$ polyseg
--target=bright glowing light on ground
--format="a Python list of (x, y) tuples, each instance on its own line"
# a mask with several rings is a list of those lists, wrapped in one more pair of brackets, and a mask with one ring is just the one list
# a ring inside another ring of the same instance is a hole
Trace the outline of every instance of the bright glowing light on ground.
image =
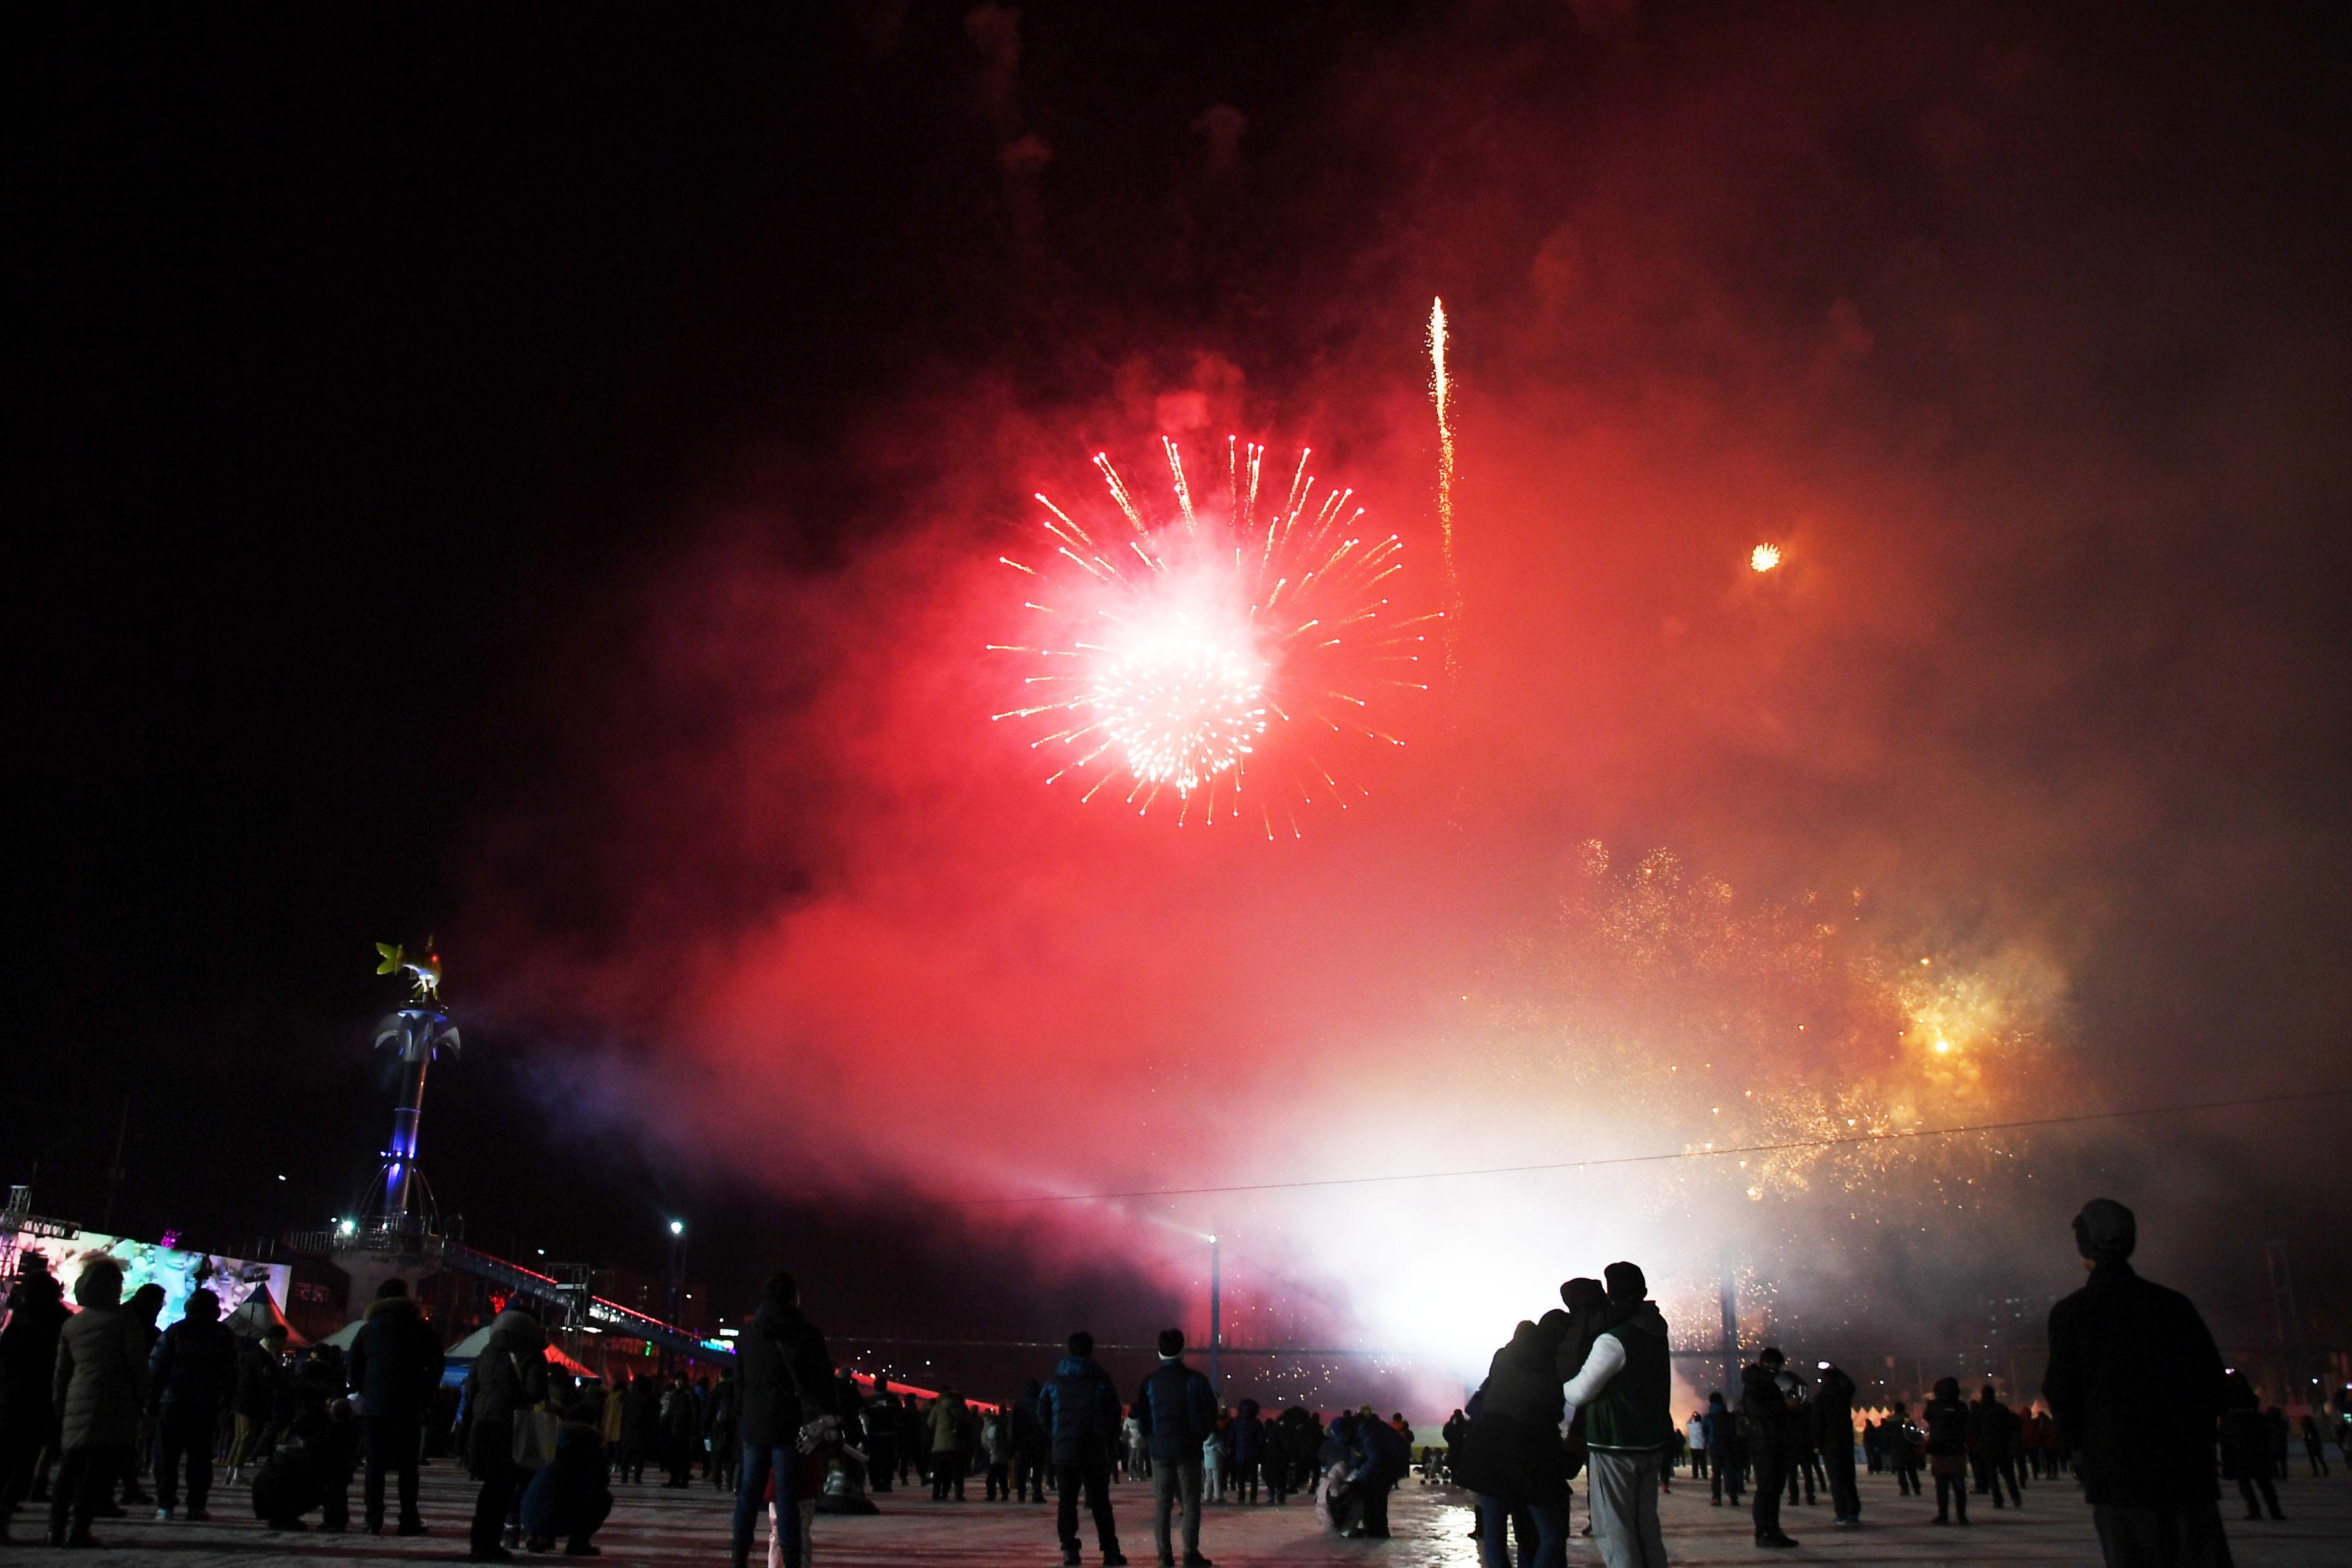
[(1752, 571), (1760, 574), (1770, 572), (1780, 564), (1781, 553), (1778, 546), (1768, 543), (1759, 543), (1754, 547), (1748, 559)]

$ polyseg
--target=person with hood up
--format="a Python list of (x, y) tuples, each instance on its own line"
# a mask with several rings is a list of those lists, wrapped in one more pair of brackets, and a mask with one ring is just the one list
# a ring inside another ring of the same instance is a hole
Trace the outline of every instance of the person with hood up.
[(563, 1410), (551, 1461), (531, 1476), (521, 1499), (521, 1520), (529, 1549), (535, 1552), (551, 1552), (558, 1539), (564, 1541), (563, 1554), (577, 1556), (601, 1555), (591, 1538), (607, 1519), (614, 1505), (603, 1448), (603, 1434), (587, 1402), (577, 1399)]
[(232, 1442), (228, 1458), (227, 1479), (233, 1485), (242, 1479), (247, 1466), (258, 1464), (269, 1450), (279, 1385), (286, 1376), (281, 1359), (285, 1340), (283, 1331), (273, 1325), (259, 1341), (241, 1344), (232, 1404)]
[(1671, 1427), (1671, 1367), (1664, 1319), (1646, 1296), (1646, 1278), (1639, 1266), (1620, 1260), (1604, 1269), (1607, 1304), (1582, 1365), (1564, 1387), (1565, 1402), (1582, 1415), (1591, 1472), (1590, 1495), (1595, 1542), (1608, 1568), (1663, 1568), (1667, 1562), (1657, 1514), (1664, 1454)]
[(1522, 1321), (1491, 1359), (1487, 1376), (1465, 1406), (1465, 1420), (1449, 1439), (1448, 1462), (1456, 1481), (1474, 1494), (1481, 1568), (1510, 1568), (1509, 1537), (1516, 1522), (1519, 1531), (1522, 1561), (1535, 1568), (1560, 1568), (1565, 1563), (1570, 1526), (1572, 1458), (1559, 1433), (1565, 1415), (1563, 1387), (1557, 1374), (1558, 1351), (1570, 1328), (1569, 1313), (1549, 1311), (1542, 1321)]
[(785, 1522), (779, 1530), (783, 1568), (802, 1568), (798, 1447), (803, 1426), (832, 1414), (833, 1361), (821, 1333), (802, 1310), (798, 1283), (791, 1273), (780, 1271), (769, 1278), (749, 1331), (737, 1340), (741, 1387), (742, 1462), (734, 1513), (731, 1550), (732, 1568), (747, 1568), (754, 1527), (772, 1481), (774, 1518)]
[(1926, 1452), (1936, 1486), (1937, 1510), (1935, 1524), (1968, 1526), (1967, 1503), (1969, 1491), (1969, 1468), (1970, 1418), (1969, 1407), (1962, 1400), (1957, 1377), (1939, 1378), (1920, 1414), (1927, 1434)]
[(58, 1416), (58, 1446), (63, 1458), (52, 1492), (49, 1539), (51, 1546), (96, 1547), (89, 1523), (110, 1500), (116, 1482), (127, 1470), (138, 1436), (148, 1385), (148, 1325), (139, 1313), (121, 1304), (122, 1270), (112, 1258), (101, 1258), (84, 1265), (73, 1292), (80, 1310), (60, 1331), (52, 1376), (52, 1402)]
[(1109, 1493), (1112, 1447), (1120, 1424), (1120, 1404), (1109, 1377), (1093, 1359), (1094, 1340), (1083, 1329), (1069, 1335), (1066, 1354), (1039, 1394), (1040, 1422), (1046, 1435), (1057, 1487), (1057, 1533), (1066, 1568), (1075, 1568), (1080, 1562), (1077, 1510), (1081, 1489), (1095, 1525), (1103, 1562), (1108, 1568), (1120, 1568), (1127, 1563), (1118, 1546)]
[(2221, 1568), (2231, 1560), (2218, 1510), (2219, 1491), (2213, 1460), (2216, 1426), (2225, 1402), (2225, 1367), (2210, 1333), (2188, 1298), (2139, 1278), (2128, 1261), (2137, 1237), (2132, 1211), (2113, 1200), (2094, 1199), (2076, 1215), (2073, 1229), (2090, 1277), (2084, 1288), (2053, 1305), (2049, 1320), (2050, 1360), (2042, 1392), (2057, 1423), (2063, 1447), (2074, 1451), (2107, 1568), (2163, 1564), (2189, 1568)]
[(59, 1336), (70, 1315), (63, 1303), (63, 1289), (39, 1253), (21, 1253), (18, 1278), (8, 1292), (6, 1325), (0, 1331), (0, 1544), (8, 1542), (12, 1515), (28, 1496), (41, 1453), (49, 1441), (55, 1420), (53, 1385)]
[(350, 1381), (359, 1395), (364, 1458), (363, 1521), (368, 1534), (381, 1534), (384, 1521), (384, 1485), (387, 1469), (395, 1477), (398, 1510), (395, 1532), (405, 1537), (426, 1533), (417, 1507), (418, 1467), (424, 1422), (428, 1404), (441, 1379), (446, 1360), (439, 1341), (410, 1294), (406, 1280), (394, 1277), (381, 1284), (351, 1345)]
[(1811, 1411), (1814, 1446), (1824, 1468), (1834, 1512), (1833, 1526), (1852, 1527), (1859, 1524), (1861, 1507), (1855, 1472), (1853, 1401), (1857, 1389), (1851, 1377), (1832, 1363), (1822, 1363), (1818, 1369), (1818, 1377)]
[(1265, 1446), (1265, 1432), (1259, 1402), (1245, 1397), (1238, 1402), (1229, 1433), (1231, 1441), (1234, 1473), (1233, 1485), (1237, 1501), (1255, 1504), (1259, 1500), (1260, 1469)]
[(1185, 1339), (1181, 1330), (1169, 1328), (1158, 1335), (1160, 1364), (1144, 1381), (1137, 1400), (1146, 1431), (1153, 1480), (1155, 1543), (1162, 1568), (1174, 1563), (1171, 1518), (1181, 1500), (1184, 1565), (1188, 1568), (1209, 1568), (1210, 1562), (1198, 1548), (1203, 1479), (1202, 1444), (1213, 1435), (1217, 1407), (1215, 1395), (1206, 1377), (1182, 1362)]
[(220, 1412), (235, 1385), (237, 1347), (233, 1333), (221, 1323), (217, 1294), (201, 1287), (188, 1295), (182, 1320), (166, 1330), (157, 1342), (150, 1358), (150, 1384), (158, 1411), (156, 1479), (157, 1519), (169, 1521), (177, 1510), (179, 1472), (184, 1457), (188, 1488), (188, 1519), (206, 1520)]
[(1740, 1450), (1737, 1421), (1721, 1391), (1711, 1391), (1704, 1421), (1711, 1484), (1710, 1506), (1721, 1505), (1727, 1496), (1731, 1507), (1738, 1508), (1744, 1485), (1745, 1462)]
[(1778, 1347), (1765, 1347), (1757, 1362), (1743, 1368), (1738, 1415), (1738, 1437), (1754, 1466), (1755, 1494), (1752, 1508), (1755, 1545), (1769, 1549), (1787, 1549), (1798, 1543), (1780, 1529), (1780, 1510), (1790, 1458), (1789, 1441), (1791, 1412), (1778, 1379), (1786, 1359)]
[(1410, 1470), (1412, 1454), (1408, 1436), (1393, 1424), (1381, 1421), (1368, 1406), (1359, 1411), (1354, 1426), (1354, 1440), (1360, 1460), (1351, 1479), (1359, 1502), (1358, 1518), (1349, 1534), (1362, 1538), (1387, 1539), (1391, 1535), (1388, 1515), (1390, 1494)]
[(548, 1396), (547, 1338), (534, 1310), (517, 1297), (494, 1319), (487, 1342), (468, 1375), (466, 1399), (468, 1425), (467, 1457), (471, 1472), (480, 1483), (469, 1531), (469, 1559), (479, 1562), (504, 1562), (511, 1556), (500, 1542), (520, 1487), (528, 1478), (514, 1458), (515, 1416), (541, 1405)]
[(2259, 1397), (2244, 1372), (2232, 1370), (2228, 1375), (2227, 1405), (2219, 1420), (2222, 1479), (2235, 1481), (2245, 1506), (2247, 1521), (2260, 1521), (2265, 1505), (2273, 1521), (2284, 1519), (2273, 1482), (2270, 1459), (2270, 1436)]

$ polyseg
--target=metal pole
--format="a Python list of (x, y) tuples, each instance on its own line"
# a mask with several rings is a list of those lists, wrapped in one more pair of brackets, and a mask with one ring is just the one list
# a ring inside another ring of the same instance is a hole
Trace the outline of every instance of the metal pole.
[(1724, 1373), (1724, 1390), (1728, 1400), (1737, 1401), (1741, 1373), (1741, 1354), (1738, 1327), (1736, 1286), (1731, 1256), (1727, 1247), (1721, 1258), (1719, 1293), (1721, 1325), (1721, 1351)]
[(1211, 1249), (1209, 1376), (1213, 1388), (1222, 1388), (1219, 1380), (1222, 1342), (1221, 1292), (1221, 1251), (1217, 1236), (1209, 1236)]

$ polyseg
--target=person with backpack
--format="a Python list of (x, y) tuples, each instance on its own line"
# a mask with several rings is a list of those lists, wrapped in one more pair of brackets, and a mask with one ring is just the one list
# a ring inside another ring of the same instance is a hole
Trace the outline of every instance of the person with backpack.
[(1058, 1503), (1056, 1527), (1066, 1568), (1076, 1568), (1080, 1561), (1077, 1506), (1082, 1489), (1095, 1526), (1105, 1568), (1123, 1568), (1127, 1562), (1118, 1546), (1110, 1497), (1112, 1448), (1121, 1422), (1119, 1400), (1108, 1376), (1094, 1360), (1092, 1334), (1081, 1329), (1068, 1336), (1066, 1354), (1039, 1392), (1039, 1411), (1055, 1475)]
[(1187, 1568), (1209, 1568), (1210, 1560), (1200, 1552), (1199, 1541), (1203, 1478), (1202, 1444), (1213, 1436), (1217, 1408), (1214, 1394), (1206, 1378), (1181, 1361), (1186, 1341), (1181, 1330), (1170, 1328), (1159, 1334), (1160, 1366), (1145, 1379), (1137, 1401), (1146, 1431), (1153, 1479), (1155, 1542), (1162, 1568), (1174, 1564), (1171, 1516), (1181, 1501), (1184, 1563)]
[(799, 1285), (792, 1274), (781, 1271), (770, 1276), (748, 1331), (737, 1340), (741, 1387), (740, 1427), (742, 1454), (731, 1537), (731, 1568), (747, 1568), (753, 1531), (772, 1483), (774, 1534), (781, 1541), (782, 1568), (802, 1568), (798, 1443), (803, 1426), (831, 1414), (835, 1388), (832, 1359), (823, 1336), (802, 1309)]

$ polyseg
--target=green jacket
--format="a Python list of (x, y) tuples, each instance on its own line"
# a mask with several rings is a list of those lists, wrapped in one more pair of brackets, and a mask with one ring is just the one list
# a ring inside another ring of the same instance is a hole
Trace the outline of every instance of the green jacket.
[(1644, 1301), (1625, 1319), (1602, 1332), (1601, 1338), (1614, 1338), (1624, 1353), (1624, 1365), (1583, 1408), (1588, 1447), (1596, 1450), (1637, 1451), (1664, 1448), (1675, 1428), (1671, 1410), (1671, 1373), (1666, 1325), (1654, 1303)]

